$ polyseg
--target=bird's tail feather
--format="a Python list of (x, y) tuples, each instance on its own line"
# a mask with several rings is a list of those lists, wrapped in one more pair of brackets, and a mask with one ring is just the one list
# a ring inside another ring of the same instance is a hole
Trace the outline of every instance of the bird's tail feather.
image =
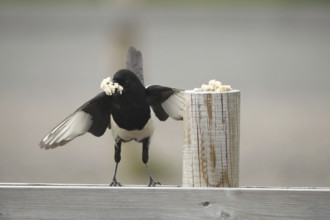
[(135, 73), (142, 83), (144, 85), (143, 66), (143, 64), (142, 53), (138, 50), (133, 47), (130, 47), (128, 50), (126, 58), (126, 68), (130, 70)]

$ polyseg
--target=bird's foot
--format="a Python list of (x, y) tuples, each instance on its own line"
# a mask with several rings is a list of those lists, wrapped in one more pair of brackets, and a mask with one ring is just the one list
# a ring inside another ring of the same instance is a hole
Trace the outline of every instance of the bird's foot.
[(115, 187), (119, 187), (123, 185), (114, 178), (111, 183), (110, 186)]
[(162, 185), (160, 184), (162, 183), (154, 181), (151, 177), (148, 185), (150, 187), (154, 187), (158, 185)]

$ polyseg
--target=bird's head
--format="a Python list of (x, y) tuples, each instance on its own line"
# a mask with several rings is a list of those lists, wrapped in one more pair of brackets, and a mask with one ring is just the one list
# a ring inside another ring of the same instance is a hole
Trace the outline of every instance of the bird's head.
[(114, 76), (112, 82), (115, 83), (116, 83), (123, 88), (122, 91), (124, 93), (135, 93), (140, 91), (144, 91), (145, 88), (137, 76), (131, 71), (127, 69), (124, 69), (117, 71)]
[(144, 92), (144, 88), (145, 89), (143, 85), (136, 75), (131, 71), (127, 69), (123, 69), (116, 72), (112, 81), (110, 77), (109, 77), (105, 79), (102, 81), (100, 86), (103, 91), (109, 96), (118, 96), (123, 94), (127, 94), (131, 93), (132, 94), (142, 92)]

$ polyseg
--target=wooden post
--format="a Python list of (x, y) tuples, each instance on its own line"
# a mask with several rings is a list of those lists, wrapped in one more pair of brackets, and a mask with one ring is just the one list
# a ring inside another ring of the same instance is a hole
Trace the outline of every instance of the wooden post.
[(184, 138), (183, 161), (183, 176), (182, 185), (185, 187), (239, 187), (239, 133), (240, 111), (240, 91), (236, 90), (225, 92), (205, 92), (185, 91), (186, 101), (184, 116)]

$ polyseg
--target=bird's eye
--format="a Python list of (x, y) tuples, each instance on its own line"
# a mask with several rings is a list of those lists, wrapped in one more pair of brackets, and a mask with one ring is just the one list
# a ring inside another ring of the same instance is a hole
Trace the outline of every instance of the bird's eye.
[(124, 83), (126, 85), (130, 82), (127, 80), (125, 80)]

